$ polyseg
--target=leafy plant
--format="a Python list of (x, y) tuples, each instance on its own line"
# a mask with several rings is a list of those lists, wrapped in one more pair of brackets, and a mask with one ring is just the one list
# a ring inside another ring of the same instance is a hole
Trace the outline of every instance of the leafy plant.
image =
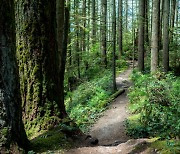
[[(130, 89), (129, 97), (130, 99), (130, 108), (133, 113), (138, 114), (139, 112), (140, 116), (137, 121), (139, 124), (139, 126), (133, 126), (129, 121), (127, 125), (127, 129), (129, 134), (136, 134), (136, 138), (138, 133), (140, 138), (141, 137), (142, 127), (146, 132), (147, 136), (160, 136), (163, 138), (172, 138), (179, 137), (180, 131), (180, 119), (179, 121), (180, 113), (180, 79), (170, 74), (157, 73), (157, 74), (153, 76), (149, 75), (144, 75), (137, 72), (133, 74), (132, 79), (134, 82), (134, 87)], [(139, 133), (136, 132), (134, 133), (135, 130), (140, 132)]]

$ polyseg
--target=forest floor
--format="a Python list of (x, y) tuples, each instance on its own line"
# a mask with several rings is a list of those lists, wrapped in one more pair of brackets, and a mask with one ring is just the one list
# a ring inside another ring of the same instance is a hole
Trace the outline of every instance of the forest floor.
[[(128, 102), (127, 91), (131, 84), (129, 77), (133, 69), (131, 64), (130, 66), (126, 71), (122, 73), (116, 78), (117, 86), (118, 89), (122, 89), (126, 90), (120, 95), (110, 104), (108, 108), (104, 113), (102, 117), (100, 117), (90, 130), (90, 132), (91, 138), (87, 139), (82, 137), (79, 141), (78, 144), (76, 143), (77, 148), (75, 148), (65, 152), (65, 154), (127, 154), (132, 153), (130, 154), (141, 153), (145, 154), (148, 153), (156, 153), (155, 151), (149, 148), (148, 149), (148, 145), (151, 141), (148, 139), (130, 139), (126, 134), (125, 125), (125, 121), (128, 117), (129, 113), (128, 112)], [(88, 142), (90, 142), (94, 139), (95, 141), (96, 137), (99, 141), (98, 145), (93, 146)]]

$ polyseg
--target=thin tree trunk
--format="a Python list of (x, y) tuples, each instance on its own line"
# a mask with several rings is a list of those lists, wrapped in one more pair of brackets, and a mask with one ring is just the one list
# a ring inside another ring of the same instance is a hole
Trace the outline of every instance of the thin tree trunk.
[(115, 92), (117, 90), (116, 83), (116, 54), (115, 56), (116, 50), (116, 5), (115, 0), (113, 0), (113, 15), (112, 19), (113, 17), (112, 22), (112, 26), (113, 40), (113, 91)]
[(80, 45), (79, 38), (80, 40), (79, 35), (80, 37), (79, 32), (79, 21), (78, 17), (79, 11), (78, 12), (79, 6), (79, 1), (75, 0), (74, 1), (74, 8), (75, 22), (76, 26), (75, 24), (75, 34), (76, 42), (75, 47), (76, 45), (75, 49), (76, 55), (75, 54), (76, 58), (77, 70), (78, 79), (79, 78), (81, 77), (80, 66)]
[(147, 21), (149, 21), (148, 17), (149, 11), (149, 0), (146, 0), (145, 3), (145, 41), (147, 44), (148, 46), (149, 44), (149, 31), (148, 26), (149, 22)]
[(159, 41), (159, 49), (162, 49), (162, 43), (163, 45), (162, 41), (162, 37), (163, 33), (162, 35), (163, 27), (163, 20), (164, 6), (164, 0), (161, 0), (160, 7), (161, 8), (160, 11), (161, 9), (160, 16), (160, 26), (159, 30), (160, 28)]
[[(64, 79), (65, 67), (67, 51), (67, 40), (68, 36), (67, 32), (68, 28), (67, 22), (68, 24), (68, 19), (65, 19), (65, 4), (64, 0), (56, 0), (56, 13), (57, 31), (57, 36), (56, 41), (57, 39), (58, 53), (59, 57), (58, 62), (59, 67), (58, 71), (59, 77), (58, 86), (62, 88), (59, 89), (60, 101), (59, 106), (63, 112), (63, 117), (67, 116), (66, 115), (65, 107), (64, 102)], [(66, 9), (66, 17), (70, 15), (68, 13)], [(65, 26), (65, 22), (66, 20), (66, 24)]]
[(122, 27), (122, 18), (123, 18), (122, 14), (123, 10), (122, 5), (122, 0), (119, 0), (119, 43), (118, 48), (119, 46), (119, 54), (121, 59), (122, 53), (122, 49), (123, 51), (122, 46), (122, 30), (123, 32)]
[(138, 45), (138, 67), (139, 71), (144, 71), (144, 34), (145, 18), (145, 0), (140, 0), (139, 3), (139, 30)]
[(171, 30), (170, 37), (172, 43), (173, 41), (173, 37), (174, 33), (173, 35), (174, 31), (175, 17), (176, 4), (176, 0), (171, 0), (171, 23), (170, 28), (171, 26)]
[(96, 41), (96, 1), (94, 0), (92, 0), (92, 43), (93, 45)]
[(163, 21), (163, 66), (164, 72), (168, 72), (169, 68), (169, 22), (170, 6), (170, 0), (164, 0), (164, 6)]
[(158, 69), (158, 63), (159, 47), (159, 28), (160, 12), (160, 0), (153, 0), (153, 11), (152, 18), (153, 16), (152, 23), (152, 31), (151, 46), (151, 73), (155, 73)]
[(106, 31), (107, 27), (107, 0), (102, 0), (102, 4), (101, 8), (102, 6), (101, 10), (102, 8), (101, 13), (102, 11), (101, 20), (101, 46), (102, 58), (102, 62), (105, 66), (106, 68), (107, 66), (107, 52), (106, 54), (107, 50), (107, 34), (106, 36), (107, 30)]
[(125, 3), (126, 5), (125, 9), (126, 7), (126, 15), (125, 28), (127, 33), (128, 29), (128, 0), (124, 0), (127, 2)]

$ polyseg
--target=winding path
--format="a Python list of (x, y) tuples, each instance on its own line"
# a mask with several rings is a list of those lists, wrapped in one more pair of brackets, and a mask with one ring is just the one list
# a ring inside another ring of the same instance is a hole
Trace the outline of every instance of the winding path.
[(98, 146), (92, 147), (82, 147), (70, 150), (71, 151), (66, 152), (66, 154), (141, 154), (155, 153), (152, 151), (153, 150), (148, 148), (149, 140), (147, 139), (131, 139), (126, 135), (125, 126), (124, 126), (126, 118), (128, 118), (127, 103), (128, 105), (127, 90), (128, 88), (131, 84), (129, 77), (132, 71), (132, 67), (130, 64), (130, 67), (124, 72), (119, 75), (116, 79), (116, 81), (118, 89), (125, 89), (125, 92), (119, 96), (109, 105), (109, 109), (105, 111), (103, 116), (96, 122), (92, 128), (91, 127), (90, 133), (92, 137), (98, 138), (99, 142)]
[(129, 140), (129, 138), (130, 137), (126, 136), (124, 122), (128, 116), (127, 106), (128, 102), (127, 93), (127, 89), (130, 85), (129, 76), (130, 75), (132, 71), (132, 67), (129, 67), (126, 71), (120, 74), (116, 79), (116, 81), (118, 89), (120, 89), (124, 88), (125, 90), (125, 92), (121, 95), (116, 98), (110, 105), (108, 110), (105, 111), (103, 116), (98, 120), (92, 128), (90, 132), (90, 134), (94, 137), (98, 138), (99, 142), (99, 145), (103, 145), (118, 144), (123, 143)]

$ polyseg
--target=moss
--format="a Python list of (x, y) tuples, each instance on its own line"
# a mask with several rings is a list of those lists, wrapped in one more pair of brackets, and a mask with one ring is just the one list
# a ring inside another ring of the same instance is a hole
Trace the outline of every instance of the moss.
[(70, 143), (67, 139), (65, 135), (61, 132), (61, 127), (56, 127), (55, 129), (47, 131), (31, 140), (32, 146), (33, 151), (38, 152), (43, 152), (53, 150), (57, 150), (61, 151), (61, 150), (70, 148)]
[(161, 141), (157, 140), (158, 141), (153, 142), (150, 147), (157, 150), (158, 151), (160, 152), (158, 153), (165, 154), (176, 154), (180, 153), (180, 141), (178, 140), (170, 140), (166, 141), (168, 140)]
[(4, 136), (7, 136), (8, 132), (8, 128), (6, 127), (4, 127), (1, 132), (2, 132), (3, 137)]

